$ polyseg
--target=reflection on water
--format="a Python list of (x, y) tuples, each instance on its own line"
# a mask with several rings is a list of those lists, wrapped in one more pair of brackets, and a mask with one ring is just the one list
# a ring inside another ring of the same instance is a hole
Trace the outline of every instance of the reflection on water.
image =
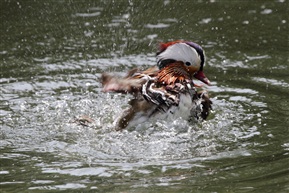
[[(289, 190), (288, 107), (288, 44), (285, 40), (287, 36), (288, 22), (286, 15), (287, 0), (254, 2), (241, 1), (225, 2), (148, 1), (105, 1), (38, 2), (1, 1), (1, 32), (0, 114), (1, 130), (0, 141), (1, 161), (0, 184), (4, 192), (41, 192), (63, 190), (74, 192), (91, 190), (97, 192), (223, 192), (227, 191), (238, 192), (285, 192)], [(114, 72), (118, 75), (123, 75), (133, 67), (146, 68), (155, 64), (155, 48), (158, 42), (174, 39), (186, 39), (198, 42), (205, 48), (207, 56), (205, 70), (213, 85), (207, 88), (213, 101), (213, 111), (208, 120), (201, 123), (190, 123), (179, 118), (169, 123), (163, 120), (145, 123), (119, 133), (114, 131), (114, 121), (126, 107), (130, 96), (101, 92), (101, 86), (98, 80), (102, 72)], [(88, 128), (73, 123), (73, 119), (86, 114), (95, 120)]]

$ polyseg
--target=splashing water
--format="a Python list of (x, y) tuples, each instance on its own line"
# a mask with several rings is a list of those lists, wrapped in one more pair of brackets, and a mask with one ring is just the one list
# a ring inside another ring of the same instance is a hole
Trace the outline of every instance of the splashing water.
[[(169, 164), (173, 161), (190, 160), (213, 157), (221, 153), (238, 151), (238, 139), (254, 133), (246, 128), (240, 128), (236, 123), (246, 119), (242, 107), (224, 100), (213, 99), (214, 107), (214, 112), (210, 119), (201, 123), (191, 123), (185, 120), (177, 119), (172, 122), (167, 122), (164, 120), (158, 120), (154, 122), (147, 122), (140, 125), (136, 128), (117, 132), (114, 129), (114, 122), (123, 110), (127, 107), (127, 103), (130, 97), (119, 94), (86, 92), (81, 96), (73, 96), (65, 95), (56, 99), (43, 100), (37, 104), (22, 103), (18, 116), (6, 119), (6, 125), (10, 126), (11, 131), (6, 133), (6, 138), (11, 138), (10, 144), (18, 144), (20, 150), (32, 150), (48, 152), (59, 154), (65, 156), (72, 156), (90, 164), (95, 163), (100, 163), (106, 165), (113, 162), (117, 165), (121, 162), (133, 163), (142, 165), (156, 163)], [(89, 115), (94, 121), (89, 127), (85, 127), (72, 123), (73, 118), (82, 115)], [(18, 127), (11, 128), (16, 123)], [(238, 107), (238, 113), (234, 112)], [(12, 135), (17, 136), (12, 139)]]

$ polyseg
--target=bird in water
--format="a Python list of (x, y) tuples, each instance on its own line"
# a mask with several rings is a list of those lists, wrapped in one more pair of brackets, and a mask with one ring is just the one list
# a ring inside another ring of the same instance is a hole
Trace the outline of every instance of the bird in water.
[(203, 71), (205, 60), (205, 55), (201, 46), (193, 42), (185, 41), (172, 41), (174, 42), (161, 43), (157, 55), (157, 65), (146, 70), (142, 71), (138, 69), (133, 69), (124, 77), (117, 77), (103, 72), (101, 79), (104, 92), (116, 92), (128, 94), (132, 94), (133, 98), (129, 101), (130, 107), (123, 112), (116, 122), (116, 130), (120, 130), (131, 127), (151, 119), (157, 120), (164, 119), (169, 119), (173, 120), (179, 117), (187, 120), (196, 119), (206, 119), (212, 107), (212, 103), (206, 91), (202, 91), (198, 92), (192, 78), (197, 79), (210, 86), (210, 82)]

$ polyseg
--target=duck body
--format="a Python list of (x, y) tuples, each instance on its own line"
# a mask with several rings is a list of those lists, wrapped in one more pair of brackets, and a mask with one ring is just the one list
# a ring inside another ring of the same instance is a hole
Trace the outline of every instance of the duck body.
[[(165, 105), (167, 109), (160, 109), (160, 106), (151, 103), (146, 101), (142, 101), (145, 108), (140, 109), (134, 108), (136, 106), (132, 104), (136, 102), (133, 98), (131, 105), (133, 107), (126, 110), (125, 110), (121, 117), (119, 117), (116, 121), (116, 130), (121, 130), (125, 128), (131, 128), (145, 122), (153, 122), (159, 120), (164, 120), (168, 122), (172, 122), (177, 119), (180, 118), (184, 120), (191, 120), (192, 113), (196, 113), (193, 108), (198, 103), (194, 103), (191, 99), (192, 99), (190, 95), (182, 94), (179, 98), (181, 102), (177, 105), (173, 105), (169, 107)], [(191, 107), (191, 109), (189, 108), (187, 107)]]
[[(198, 55), (197, 51), (189, 45), (182, 42), (177, 42), (170, 45), (171, 47), (164, 49), (158, 56), (158, 66), (152, 67), (144, 71), (140, 71), (136, 69), (131, 70), (125, 77), (120, 78), (104, 73), (102, 76), (103, 92), (116, 92), (133, 94), (133, 98), (129, 101), (130, 107), (123, 112), (116, 122), (116, 130), (121, 130), (127, 127), (132, 127), (145, 121), (162, 119), (165, 120), (172, 121), (180, 117), (186, 120), (203, 118), (201, 119), (206, 119), (212, 104), (206, 92), (198, 92), (193, 82), (193, 78), (200, 68), (201, 61), (201, 57), (197, 57)], [(187, 57), (186, 54), (192, 54)]]

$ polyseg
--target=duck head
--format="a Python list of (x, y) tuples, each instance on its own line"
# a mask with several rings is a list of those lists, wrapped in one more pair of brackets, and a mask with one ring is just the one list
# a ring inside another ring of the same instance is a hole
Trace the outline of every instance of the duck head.
[(172, 41), (174, 42), (162, 43), (160, 44), (160, 48), (158, 53), (157, 54), (157, 64), (160, 70), (164, 68), (173, 63), (177, 63), (183, 67), (187, 71), (191, 77), (191, 78), (194, 77), (199, 80), (209, 85), (210, 85), (210, 81), (209, 80), (205, 75), (203, 71), (203, 67), (205, 62), (205, 56), (204, 51), (201, 46), (193, 42), (183, 41)]

